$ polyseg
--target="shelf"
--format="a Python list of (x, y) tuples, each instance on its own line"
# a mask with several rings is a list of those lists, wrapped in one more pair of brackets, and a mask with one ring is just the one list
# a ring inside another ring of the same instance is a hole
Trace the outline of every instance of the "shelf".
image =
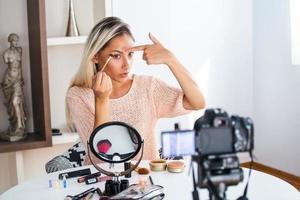
[(52, 37), (47, 39), (47, 45), (50, 46), (66, 45), (77, 44), (84, 44), (86, 42), (87, 38), (87, 36), (78, 36), (76, 37)]
[(46, 146), (50, 146), (46, 143), (49, 143), (45, 140), (46, 139), (39, 134), (35, 133), (29, 133), (26, 139), (21, 141), (16, 142), (0, 141), (0, 153), (6, 152), (25, 150), (29, 149), (45, 147)]
[(32, 103), (33, 133), (28, 133), (27, 138), (21, 141), (15, 142), (0, 141), (0, 153), (24, 150), (44, 147), (48, 147), (52, 145), (51, 130), (50, 108), (49, 97), (48, 65), (46, 37), (45, 16), (45, 0), (27, 0), (28, 33), (29, 42), (30, 68)]
[(67, 132), (57, 136), (52, 136), (52, 141), (53, 145), (65, 144), (78, 142), (80, 139), (79, 135), (76, 133), (67, 133)]

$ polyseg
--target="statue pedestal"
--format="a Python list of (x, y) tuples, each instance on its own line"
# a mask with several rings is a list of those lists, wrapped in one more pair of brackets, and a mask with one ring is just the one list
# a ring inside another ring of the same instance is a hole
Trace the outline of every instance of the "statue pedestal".
[(25, 133), (20, 133), (14, 134), (10, 133), (8, 131), (0, 133), (0, 139), (5, 141), (14, 142), (20, 141), (26, 139), (27, 135), (27, 133), (23, 132)]

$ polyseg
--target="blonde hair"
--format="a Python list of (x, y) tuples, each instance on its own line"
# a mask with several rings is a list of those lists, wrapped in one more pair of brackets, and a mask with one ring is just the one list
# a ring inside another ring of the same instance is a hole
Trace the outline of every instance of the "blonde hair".
[[(127, 34), (131, 36), (134, 41), (134, 38), (130, 30), (129, 25), (124, 22), (118, 17), (105, 17), (98, 23), (94, 26), (89, 35), (84, 49), (83, 55), (80, 66), (78, 71), (71, 82), (69, 88), (75, 86), (87, 88), (92, 88), (92, 78), (96, 71), (96, 67), (92, 61), (93, 57), (107, 46), (112, 39), (123, 34)], [(75, 130), (74, 126), (72, 122), (70, 111), (66, 102), (66, 114), (67, 124), (71, 131)]]

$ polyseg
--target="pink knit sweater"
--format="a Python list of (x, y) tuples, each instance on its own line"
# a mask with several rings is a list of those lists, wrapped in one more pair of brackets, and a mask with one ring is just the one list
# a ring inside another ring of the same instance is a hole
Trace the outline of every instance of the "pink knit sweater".
[[(143, 159), (149, 160), (158, 158), (158, 148), (156, 142), (155, 126), (159, 118), (170, 117), (174, 117), (188, 113), (190, 111), (183, 108), (183, 94), (181, 90), (173, 87), (168, 86), (163, 82), (156, 78), (150, 76), (138, 75), (134, 75), (132, 85), (128, 93), (117, 99), (110, 99), (110, 105), (111, 121), (121, 121), (127, 123), (136, 128), (145, 142), (144, 147), (144, 154)], [(70, 111), (72, 120), (85, 147), (90, 135), (93, 130), (95, 109), (94, 94), (91, 89), (78, 87), (75, 86), (69, 89), (66, 100)], [(90, 164), (89, 159), (86, 159), (86, 164)]]

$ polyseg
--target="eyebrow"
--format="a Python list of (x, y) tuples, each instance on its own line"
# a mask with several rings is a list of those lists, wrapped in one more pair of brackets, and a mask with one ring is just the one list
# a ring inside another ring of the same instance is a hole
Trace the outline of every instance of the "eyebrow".
[(117, 52), (123, 54), (124, 54), (124, 52), (119, 50), (112, 50), (112, 52)]
[[(112, 50), (111, 53), (115, 52), (123, 54), (127, 53), (124, 51), (118, 50)], [(128, 53), (131, 52), (133, 51), (129, 51)]]

